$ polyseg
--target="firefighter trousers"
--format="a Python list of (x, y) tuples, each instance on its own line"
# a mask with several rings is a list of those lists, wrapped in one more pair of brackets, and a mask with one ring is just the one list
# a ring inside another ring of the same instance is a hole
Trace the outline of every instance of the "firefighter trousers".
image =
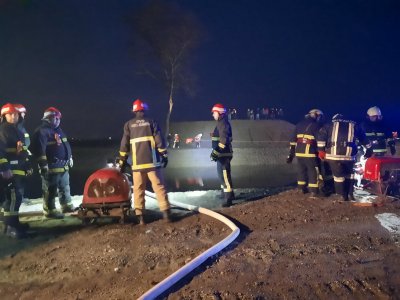
[(297, 179), (298, 187), (304, 191), (308, 191), (318, 193), (318, 178), (319, 176), (318, 161), (316, 157), (297, 157), (298, 166)]
[(161, 211), (169, 210), (170, 206), (167, 194), (161, 169), (157, 168), (157, 169), (149, 171), (134, 171), (133, 173), (134, 207), (136, 215), (142, 215), (145, 208), (145, 192), (146, 188), (147, 180), (149, 180), (156, 195), (159, 207)]
[(4, 216), (4, 224), (9, 226), (16, 227), (19, 225), (19, 209), (21, 205), (23, 198), (21, 191), (23, 191), (24, 176), (14, 174), (10, 180), (2, 182), (4, 185), (2, 191), (3, 194), (2, 197), (4, 200), (3, 204)]
[(42, 182), (43, 204), (43, 209), (45, 213), (50, 213), (56, 209), (55, 203), (55, 199), (58, 194), (60, 204), (62, 208), (65, 208), (73, 205), (71, 204), (70, 185), (69, 173), (70, 172), (66, 171), (61, 173), (51, 173), (46, 176), (42, 176)]
[(230, 164), (232, 157), (222, 157), (217, 160), (217, 171), (219, 179), (221, 184), (221, 188), (223, 191), (225, 200), (233, 200), (234, 197), (232, 180), (231, 175), (231, 164)]
[(347, 161), (327, 160), (332, 170), (334, 181), (335, 190), (336, 194), (341, 195), (345, 201), (349, 200), (349, 196), (353, 189), (352, 189), (354, 182), (354, 171), (353, 173), (354, 162), (346, 160)]

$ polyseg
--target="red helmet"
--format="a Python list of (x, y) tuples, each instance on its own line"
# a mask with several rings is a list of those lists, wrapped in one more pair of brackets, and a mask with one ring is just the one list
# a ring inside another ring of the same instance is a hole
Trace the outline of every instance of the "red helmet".
[(16, 109), (19, 113), (25, 113), (25, 115), (27, 111), (25, 107), (26, 106), (24, 106), (21, 104), (13, 104)]
[(148, 105), (144, 102), (139, 99), (137, 99), (133, 102), (133, 106), (132, 111), (134, 112), (148, 110)]
[(1, 109), (1, 116), (3, 116), (10, 113), (18, 113), (18, 111), (13, 104), (9, 103), (8, 103), (4, 105), (3, 105)]
[(221, 104), (217, 103), (218, 104), (215, 104), (212, 108), (211, 112), (218, 112), (220, 114), (225, 114), (226, 112), (226, 111), (225, 107)]
[(60, 118), (62, 117), (61, 113), (57, 108), (53, 107), (51, 107), (47, 108), (44, 112), (43, 119), (50, 118), (48, 117), (54, 116)]

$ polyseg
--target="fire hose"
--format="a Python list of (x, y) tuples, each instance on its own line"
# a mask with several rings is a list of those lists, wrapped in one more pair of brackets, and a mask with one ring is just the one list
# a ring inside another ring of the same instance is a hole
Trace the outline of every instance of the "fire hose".
[[(210, 257), (216, 254), (225, 248), (234, 241), (241, 231), (234, 223), (224, 216), (213, 211), (205, 208), (183, 203), (174, 201), (170, 201), (171, 204), (178, 207), (184, 208), (191, 211), (195, 211), (212, 217), (222, 222), (231, 228), (232, 232), (225, 238), (199, 255), (181, 268), (173, 273), (142, 295), (139, 299), (143, 300), (150, 299), (154, 299), (170, 288), (176, 283), (195, 269), (208, 259)], [(146, 191), (146, 196), (155, 199), (155, 195), (153, 193)]]

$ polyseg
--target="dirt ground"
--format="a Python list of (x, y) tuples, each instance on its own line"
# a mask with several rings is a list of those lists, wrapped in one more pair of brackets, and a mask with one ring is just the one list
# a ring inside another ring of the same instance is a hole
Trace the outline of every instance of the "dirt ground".
[[(218, 211), (237, 223), (241, 230), (239, 237), (226, 249), (208, 260), (192, 274), (180, 282), (159, 299), (381, 299), (400, 299), (400, 249), (399, 238), (391, 236), (387, 230), (380, 225), (375, 215), (388, 212), (400, 215), (400, 201), (391, 202), (379, 207), (359, 207), (329, 199), (311, 199), (291, 189), (259, 200), (241, 203)], [(30, 221), (30, 225), (38, 232), (30, 238), (19, 242), (1, 237), (0, 282), (0, 299), (135, 299), (166, 277), (229, 234), (230, 230), (227, 226), (207, 216), (191, 213), (167, 225), (156, 214), (152, 214), (152, 222), (144, 226), (125, 224), (101, 224), (84, 227), (71, 217), (63, 221)]]

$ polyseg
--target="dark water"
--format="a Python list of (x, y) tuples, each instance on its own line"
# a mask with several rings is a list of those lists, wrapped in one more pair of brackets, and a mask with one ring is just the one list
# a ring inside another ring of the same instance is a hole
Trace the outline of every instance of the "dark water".
[[(105, 141), (105, 142), (88, 144), (84, 143), (73, 145), (74, 166), (70, 172), (71, 195), (82, 195), (87, 178), (94, 172), (99, 169), (106, 167), (107, 160), (115, 158), (118, 154), (118, 144)], [(293, 167), (285, 164), (279, 165), (265, 165), (246, 167), (232, 167), (232, 177), (234, 188), (265, 188), (276, 187), (295, 183), (295, 171)], [(168, 167), (163, 171), (169, 192), (199, 190), (212, 190), (221, 188), (217, 175), (216, 167), (190, 168), (174, 168)], [(41, 183), (39, 174), (36, 172), (33, 176), (27, 179), (25, 196), (29, 198), (36, 198), (41, 197)]]

